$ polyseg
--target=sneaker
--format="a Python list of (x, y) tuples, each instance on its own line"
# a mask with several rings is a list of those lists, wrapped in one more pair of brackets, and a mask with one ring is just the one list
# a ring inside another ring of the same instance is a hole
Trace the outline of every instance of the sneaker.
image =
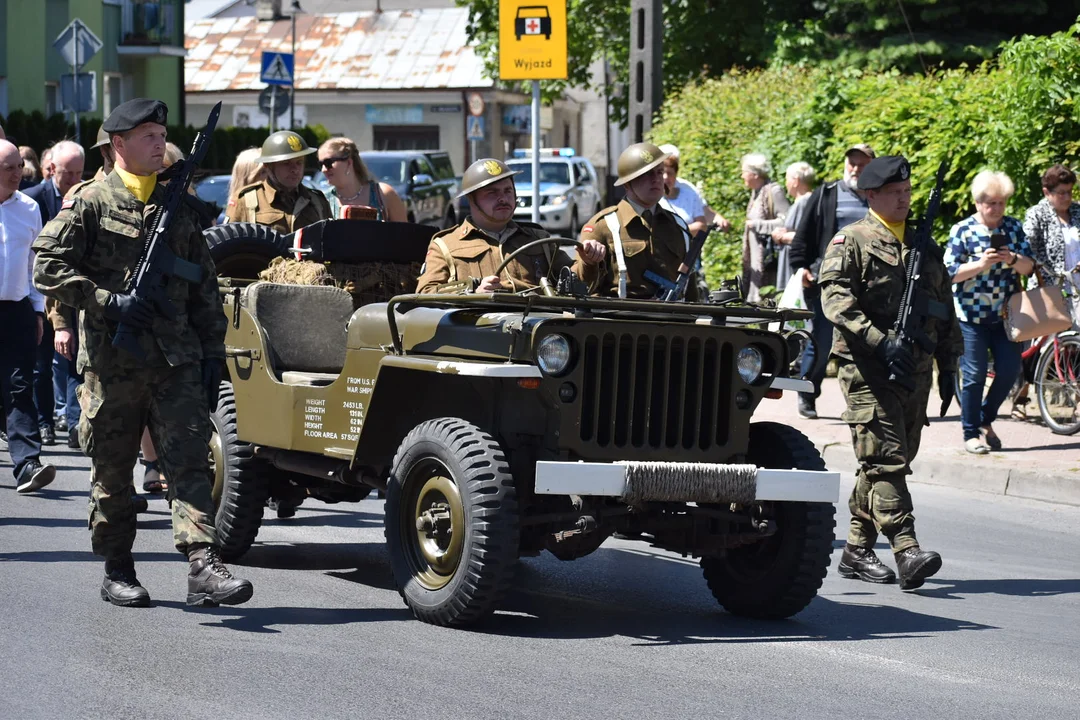
[(50, 446), (56, 444), (56, 434), (54, 429), (49, 426), (40, 426), (40, 436), (42, 445)]
[(187, 605), (194, 606), (240, 605), (250, 599), (253, 594), (253, 585), (247, 580), (235, 578), (221, 560), (216, 547), (202, 545), (189, 548), (189, 567)]
[(966, 451), (972, 454), (983, 455), (990, 453), (990, 447), (984, 443), (981, 437), (976, 437), (965, 440), (964, 445)]
[(17, 492), (23, 494), (34, 492), (50, 484), (55, 478), (57, 468), (48, 464), (43, 465), (37, 460), (31, 460), (26, 462), (21, 471), (17, 476)]
[(799, 395), (798, 402), (798, 412), (803, 418), (810, 419), (817, 419), (818, 415), (816, 411), (816, 404), (813, 398), (806, 399), (801, 395)]

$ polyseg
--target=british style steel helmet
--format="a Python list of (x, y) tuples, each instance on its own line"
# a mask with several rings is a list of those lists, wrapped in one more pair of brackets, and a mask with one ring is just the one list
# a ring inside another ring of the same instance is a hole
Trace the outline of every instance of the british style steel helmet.
[(462, 188), (457, 197), (460, 198), (486, 186), (521, 173), (521, 171), (514, 171), (503, 161), (492, 158), (485, 158), (476, 161), (466, 170), (462, 178)]
[(317, 152), (317, 150), (309, 147), (304, 139), (298, 133), (288, 130), (283, 130), (271, 134), (263, 143), (260, 156), (255, 162), (262, 163), (274, 163), (304, 156)]
[(613, 185), (621, 186), (660, 165), (669, 156), (651, 143), (644, 142), (631, 145), (620, 154), (617, 163), (618, 180)]

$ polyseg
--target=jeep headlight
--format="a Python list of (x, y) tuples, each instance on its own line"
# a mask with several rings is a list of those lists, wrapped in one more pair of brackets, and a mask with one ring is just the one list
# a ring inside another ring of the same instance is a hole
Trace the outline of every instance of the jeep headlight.
[(559, 195), (545, 196), (542, 200), (543, 205), (555, 206), (564, 205), (567, 201), (567, 197), (564, 193), (563, 195)]
[(754, 346), (748, 346), (740, 350), (737, 356), (737, 366), (738, 372), (743, 381), (748, 384), (753, 384), (761, 375), (763, 368), (763, 357), (761, 352)]
[(559, 375), (566, 371), (570, 364), (571, 358), (571, 351), (570, 344), (567, 338), (560, 334), (551, 334), (544, 337), (539, 343), (536, 350), (536, 356), (539, 367), (545, 374), (555, 376)]

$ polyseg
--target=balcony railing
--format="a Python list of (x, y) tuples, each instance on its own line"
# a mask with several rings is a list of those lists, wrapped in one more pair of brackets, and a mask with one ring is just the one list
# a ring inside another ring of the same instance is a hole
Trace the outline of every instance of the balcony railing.
[(180, 35), (183, 4), (183, 0), (123, 0), (122, 6), (120, 46), (168, 46), (183, 47), (183, 41)]

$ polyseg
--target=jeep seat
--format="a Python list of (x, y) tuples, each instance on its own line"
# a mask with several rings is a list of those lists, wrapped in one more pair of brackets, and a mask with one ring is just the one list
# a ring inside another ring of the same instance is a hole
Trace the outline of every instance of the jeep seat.
[(292, 285), (258, 282), (247, 287), (243, 303), (266, 334), (271, 368), (288, 384), (306, 384), (323, 385), (333, 381), (343, 368), (346, 352), (346, 326), (353, 312), (353, 300), (348, 292), (336, 287)]

